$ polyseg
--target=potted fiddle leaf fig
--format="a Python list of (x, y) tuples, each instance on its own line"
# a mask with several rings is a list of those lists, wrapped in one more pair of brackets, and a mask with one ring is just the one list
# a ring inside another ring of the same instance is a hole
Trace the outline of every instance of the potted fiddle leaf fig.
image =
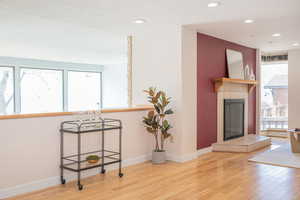
[(172, 109), (168, 107), (171, 98), (166, 96), (166, 93), (162, 91), (157, 91), (156, 88), (150, 87), (149, 89), (144, 91), (148, 96), (148, 101), (153, 105), (154, 109), (148, 112), (147, 116), (143, 117), (143, 122), (147, 131), (154, 136), (155, 140), (155, 147), (152, 153), (152, 162), (155, 164), (164, 163), (166, 160), (166, 152), (164, 148), (165, 143), (167, 139), (172, 139), (172, 135), (168, 132), (172, 127), (167, 119), (167, 116), (173, 113)]

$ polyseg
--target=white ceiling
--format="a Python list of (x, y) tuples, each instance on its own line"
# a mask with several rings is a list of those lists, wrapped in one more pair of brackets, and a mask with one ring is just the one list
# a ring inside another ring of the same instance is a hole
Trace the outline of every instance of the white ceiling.
[[(93, 0), (53, 0), (49, 1), (31, 0), (22, 1), (18, 0), (0, 0), (0, 54), (4, 56), (34, 57), (36, 58), (60, 60), (76, 62), (101, 63), (123, 62), (126, 58), (126, 36), (146, 26), (152, 26), (166, 24), (187, 25), (197, 29), (198, 31), (255, 48), (260, 48), (265, 51), (286, 50), (292, 48), (292, 43), (300, 41), (300, 0), (220, 0), (221, 6), (214, 8), (208, 8), (207, 5), (210, 0)], [(132, 19), (143, 18), (148, 22), (141, 26), (132, 23)], [(243, 19), (255, 19), (255, 24), (244, 24)], [(270, 35), (277, 32), (281, 33), (281, 37), (275, 38)]]
[[(295, 20), (295, 19), (300, 19), (300, 17), (292, 17), (289, 16), (285, 17), (277, 17), (273, 19), (256, 19), (257, 21), (252, 24), (246, 24), (242, 22), (243, 20), (224, 21), (212, 23), (192, 25), (190, 26), (196, 28), (200, 32), (215, 36), (221, 38), (251, 47), (255, 48), (259, 48), (266, 52), (270, 52), (285, 51), (294, 48), (293, 44), (300, 41), (300, 20)], [(275, 33), (279, 33), (282, 35), (279, 37), (271, 37)]]

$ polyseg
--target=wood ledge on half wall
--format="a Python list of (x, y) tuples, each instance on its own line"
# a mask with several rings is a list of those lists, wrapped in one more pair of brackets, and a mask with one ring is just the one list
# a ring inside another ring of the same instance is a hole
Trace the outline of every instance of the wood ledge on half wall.
[(223, 77), (221, 78), (217, 78), (213, 79), (214, 84), (214, 88), (215, 92), (218, 92), (221, 87), (222, 87), (224, 83), (228, 83), (248, 85), (248, 93), (249, 93), (256, 87), (257, 83), (257, 81), (255, 80), (248, 80), (238, 79), (234, 79)]
[[(23, 114), (4, 115), (0, 115), (0, 120), (11, 119), (34, 118), (43, 117), (53, 117), (60, 116), (75, 115), (80, 113), (81, 112), (88, 112), (86, 111), (79, 111), (77, 112), (57, 112), (41, 113)], [(105, 109), (101, 110), (101, 113), (111, 113), (124, 112), (143, 111), (152, 110), (154, 109), (153, 106), (147, 105), (138, 105), (134, 106), (121, 108), (117, 108)]]

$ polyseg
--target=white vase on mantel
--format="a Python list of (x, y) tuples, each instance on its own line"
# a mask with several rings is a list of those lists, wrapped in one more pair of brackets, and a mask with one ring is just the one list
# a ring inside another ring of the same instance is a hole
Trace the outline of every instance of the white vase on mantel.
[(250, 78), (249, 80), (255, 80), (255, 75), (252, 68), (251, 67)]
[(246, 65), (244, 69), (244, 79), (246, 80), (250, 80), (250, 76), (251, 76), (250, 72), (249, 65)]

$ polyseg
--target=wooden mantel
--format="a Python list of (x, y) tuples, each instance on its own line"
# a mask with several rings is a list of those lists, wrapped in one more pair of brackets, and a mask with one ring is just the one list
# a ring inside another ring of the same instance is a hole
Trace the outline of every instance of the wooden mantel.
[(239, 84), (248, 85), (248, 92), (250, 93), (255, 87), (257, 83), (257, 81), (255, 80), (250, 80), (234, 79), (228, 78), (222, 77), (224, 78), (219, 78), (213, 79), (215, 91), (216, 92), (220, 91), (219, 90), (223, 85), (225, 83)]

